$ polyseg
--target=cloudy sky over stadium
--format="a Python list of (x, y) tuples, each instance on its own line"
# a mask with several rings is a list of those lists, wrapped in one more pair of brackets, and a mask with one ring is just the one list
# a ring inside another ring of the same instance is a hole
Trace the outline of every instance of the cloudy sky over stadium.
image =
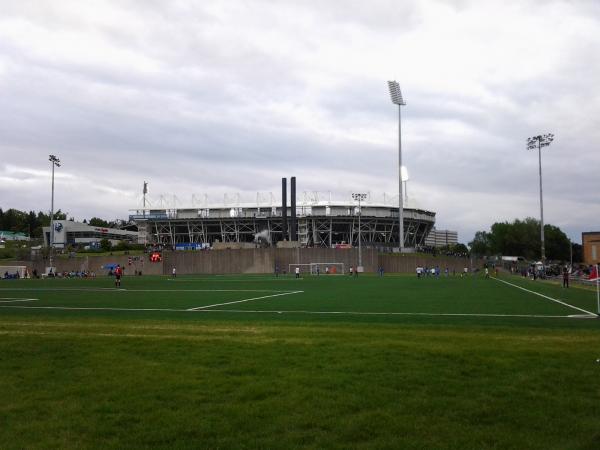
[(538, 153), (526, 150), (526, 137), (553, 132), (556, 140), (543, 153), (545, 221), (563, 228), (578, 243), (583, 231), (600, 230), (600, 88), (600, 3), (596, 1), (468, 1), (210, 1), (20, 1), (0, 0), (0, 206), (25, 210), (50, 209), (50, 154), (56, 154), (63, 162), (56, 175), (56, 206), (78, 220), (91, 217), (124, 218), (140, 203), (143, 180), (149, 181), (149, 197), (156, 205), (161, 197), (177, 196), (180, 206), (191, 205), (192, 195), (215, 203), (239, 193), (242, 200), (253, 201), (257, 192), (279, 194), (281, 177), (296, 175), (299, 191), (331, 191), (334, 198), (346, 198), (352, 190), (370, 192), (374, 201), (398, 192), (397, 108), (390, 101), (386, 80), (399, 80), (407, 104), (403, 109), (403, 159), (409, 171), (408, 196), (414, 205), (437, 212), (437, 227), (459, 230), (459, 241), (468, 242), (476, 230), (487, 230), (493, 222), (539, 216)]

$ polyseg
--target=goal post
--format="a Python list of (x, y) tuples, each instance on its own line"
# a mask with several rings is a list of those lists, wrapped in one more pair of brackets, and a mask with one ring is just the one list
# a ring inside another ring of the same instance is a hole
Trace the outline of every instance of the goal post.
[(289, 269), (288, 273), (294, 274), (297, 267), (301, 274), (321, 275), (326, 275), (345, 274), (345, 264), (340, 262), (324, 263), (318, 263), (309, 263), (289, 264)]
[(28, 271), (27, 266), (16, 266), (2, 265), (0, 268), (0, 278), (25, 278), (29, 276), (29, 272)]

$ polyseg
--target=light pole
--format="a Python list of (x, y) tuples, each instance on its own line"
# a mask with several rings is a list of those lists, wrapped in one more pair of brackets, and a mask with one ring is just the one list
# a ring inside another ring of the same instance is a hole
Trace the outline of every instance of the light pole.
[(367, 194), (363, 193), (354, 193), (353, 192), (352, 197), (355, 201), (358, 201), (359, 207), (359, 235), (358, 239), (359, 243), (359, 258), (357, 270), (358, 270), (358, 266), (362, 268), (362, 250), (361, 246), (362, 238), (361, 231), (362, 233), (361, 226), (361, 201), (363, 201), (367, 198)]
[(541, 153), (541, 149), (550, 145), (554, 138), (554, 134), (545, 134), (531, 137), (527, 139), (527, 150), (538, 150), (539, 172), (540, 200), (540, 214), (541, 222), (540, 220), (541, 248), (541, 261), (544, 267), (546, 258), (545, 253), (544, 223), (543, 208), (543, 197), (542, 176)]
[(401, 254), (404, 249), (404, 237), (403, 214), (403, 203), (402, 174), (401, 176), (402, 168), (402, 152), (401, 129), (401, 106), (406, 105), (402, 96), (399, 83), (396, 81), (388, 81), (388, 85), (392, 102), (394, 104), (398, 105), (398, 115), (399, 121), (398, 125), (399, 147), (399, 218), (399, 250)]
[(53, 222), (54, 210), (54, 174), (55, 166), (60, 168), (60, 160), (54, 155), (49, 155), (49, 161), (51, 162), (52, 170), (52, 178), (51, 201), (50, 226), (50, 238), (49, 259), (50, 267), (53, 268), (53, 258), (54, 236), (54, 226)]

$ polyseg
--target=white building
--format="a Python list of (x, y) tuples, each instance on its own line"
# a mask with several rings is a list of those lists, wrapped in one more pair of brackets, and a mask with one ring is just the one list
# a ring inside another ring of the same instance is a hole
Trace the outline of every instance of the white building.
[(447, 246), (452, 246), (458, 244), (458, 235), (457, 231), (445, 230), (438, 230), (433, 227), (425, 239), (425, 245), (429, 247), (435, 247), (437, 248)]
[[(54, 220), (54, 246), (57, 248), (64, 248), (68, 245), (88, 245), (92, 243), (99, 242), (103, 239), (107, 239), (114, 245), (118, 244), (121, 240), (132, 243), (138, 243), (138, 232), (129, 231), (120, 229), (91, 226), (85, 223), (63, 220)], [(50, 240), (50, 227), (43, 227), (44, 244), (48, 247)]]

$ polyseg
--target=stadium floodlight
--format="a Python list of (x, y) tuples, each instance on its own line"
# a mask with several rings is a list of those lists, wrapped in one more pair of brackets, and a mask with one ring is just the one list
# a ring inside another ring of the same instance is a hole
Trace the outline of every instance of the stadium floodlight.
[(550, 145), (554, 139), (554, 134), (546, 134), (531, 137), (527, 139), (527, 149), (530, 150), (538, 149), (539, 172), (540, 207), (540, 225), (541, 247), (541, 261), (545, 268), (545, 246), (544, 227), (543, 204), (542, 170), (541, 157), (541, 149)]
[(398, 121), (399, 151), (399, 251), (402, 253), (404, 249), (404, 236), (403, 211), (404, 205), (403, 199), (402, 170), (402, 152), (401, 129), (401, 107), (406, 105), (401, 92), (399, 83), (396, 81), (388, 81), (388, 85), (392, 102), (394, 104), (398, 105)]
[(401, 169), (401, 179), (403, 183), (404, 196), (404, 200), (405, 204), (408, 203), (407, 184), (408, 180), (409, 182), (409, 177), (408, 170), (406, 166), (402, 166)]
[(49, 155), (49, 160), (51, 163), (52, 168), (51, 201), (50, 224), (50, 230), (49, 261), (50, 267), (53, 267), (53, 258), (54, 236), (54, 173), (55, 167), (60, 167), (60, 160), (54, 155)]
[(367, 198), (367, 194), (363, 193), (354, 193), (353, 192), (352, 197), (355, 201), (358, 201), (359, 209), (359, 234), (358, 238), (359, 244), (359, 248), (358, 267), (361, 267), (361, 271), (362, 269), (362, 249), (361, 244), (362, 240), (361, 227), (361, 201), (363, 201)]

